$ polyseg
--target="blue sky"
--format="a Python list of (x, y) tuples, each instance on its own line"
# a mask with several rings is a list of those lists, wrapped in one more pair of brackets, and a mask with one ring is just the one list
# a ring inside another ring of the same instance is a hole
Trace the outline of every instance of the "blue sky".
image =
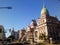
[[(36, 19), (36, 20), (40, 17), (40, 13), (43, 6), (43, 1), (41, 0), (0, 0), (0, 7), (12, 6), (13, 9), (10, 10), (6, 9), (0, 9), (0, 25), (3, 25), (5, 29), (9, 29), (13, 27), (14, 27), (15, 31), (16, 31), (23, 28), (23, 27), (27, 27), (30, 23), (32, 19)], [(44, 0), (44, 3), (49, 11), (50, 15), (53, 16), (57, 16), (60, 20), (60, 1), (58, 0)]]

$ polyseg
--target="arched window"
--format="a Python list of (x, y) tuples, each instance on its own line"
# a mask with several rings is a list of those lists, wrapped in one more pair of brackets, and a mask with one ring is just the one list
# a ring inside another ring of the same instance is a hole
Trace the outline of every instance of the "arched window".
[(35, 37), (37, 37), (37, 31), (35, 31)]

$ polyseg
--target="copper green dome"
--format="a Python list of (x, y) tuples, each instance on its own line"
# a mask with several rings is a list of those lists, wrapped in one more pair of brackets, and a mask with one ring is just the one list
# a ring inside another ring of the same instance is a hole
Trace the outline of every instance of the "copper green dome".
[(46, 7), (44, 5), (41, 11), (41, 15), (44, 14), (49, 14), (49, 13)]

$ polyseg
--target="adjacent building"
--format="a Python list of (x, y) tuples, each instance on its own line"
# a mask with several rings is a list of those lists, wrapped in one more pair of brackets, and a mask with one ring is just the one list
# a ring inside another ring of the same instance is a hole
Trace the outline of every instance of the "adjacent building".
[(0, 39), (3, 39), (1, 40), (5, 39), (5, 35), (4, 28), (1, 24), (0, 26)]
[(22, 29), (18, 31), (19, 35), (18, 37), (20, 38), (17, 38), (21, 41), (26, 37), (24, 36), (26, 32), (26, 30), (24, 29)]
[(14, 28), (12, 28), (11, 35), (12, 36), (16, 39), (20, 38), (19, 37), (19, 32), (18, 31), (14, 31)]
[(5, 35), (4, 28), (1, 24), (0, 27), (0, 45), (4, 44), (1, 42), (4, 42), (5, 38)]
[(28, 27), (26, 29), (26, 39), (27, 41), (31, 41), (34, 42), (34, 31), (37, 25), (36, 22), (36, 20), (32, 20), (32, 21)]

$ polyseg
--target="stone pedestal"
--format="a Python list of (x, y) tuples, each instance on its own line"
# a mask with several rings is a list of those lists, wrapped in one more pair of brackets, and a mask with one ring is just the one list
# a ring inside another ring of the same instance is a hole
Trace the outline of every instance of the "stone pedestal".
[(50, 43), (53, 43), (51, 36), (49, 39)]

